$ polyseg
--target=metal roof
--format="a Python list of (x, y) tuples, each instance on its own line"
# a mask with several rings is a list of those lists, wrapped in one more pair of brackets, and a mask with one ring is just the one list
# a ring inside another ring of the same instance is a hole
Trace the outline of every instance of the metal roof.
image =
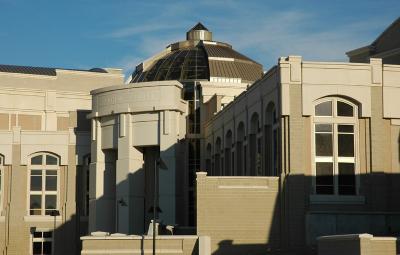
[[(263, 74), (263, 69), (262, 65), (234, 50), (229, 44), (211, 41), (195, 40), (188, 40), (172, 44), (167, 48), (170, 52), (159, 57), (153, 58), (144, 64), (138, 66), (132, 75), (131, 83), (150, 81), (175, 80), (182, 82), (201, 80), (210, 80), (210, 77), (217, 78), (233, 78), (238, 79), (242, 82), (247, 82), (251, 83), (261, 78)], [(208, 31), (200, 22), (189, 31), (200, 29)]]
[(58, 68), (40, 67), (25, 66), (9, 65), (0, 64), (0, 72), (15, 73), (27, 74), (38, 75), (51, 76), (55, 76), (57, 75), (56, 70), (58, 69), (62, 70), (81, 71), (90, 72), (107, 73), (107, 71), (103, 69), (99, 68), (94, 68), (89, 70), (69, 69)]

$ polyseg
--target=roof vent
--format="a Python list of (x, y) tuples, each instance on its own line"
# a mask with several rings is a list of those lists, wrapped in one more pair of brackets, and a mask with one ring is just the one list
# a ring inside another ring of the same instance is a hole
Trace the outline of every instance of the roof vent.
[(187, 32), (187, 40), (201, 40), (212, 41), (212, 32), (208, 31), (208, 30), (204, 25), (199, 22), (192, 28)]

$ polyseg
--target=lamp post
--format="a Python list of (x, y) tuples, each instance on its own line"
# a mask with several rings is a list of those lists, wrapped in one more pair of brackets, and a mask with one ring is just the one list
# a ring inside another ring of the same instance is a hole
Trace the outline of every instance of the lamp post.
[(54, 217), (54, 221), (53, 236), (53, 246), (55, 249), (55, 239), (56, 223), (56, 217), (59, 216), (60, 216), (60, 214), (59, 210), (51, 210), (50, 212), (50, 216), (53, 216)]
[(157, 204), (158, 200), (158, 170), (159, 168), (164, 169), (166, 170), (167, 168), (165, 164), (161, 159), (162, 158), (158, 158), (155, 160), (154, 169), (154, 177), (153, 204), (153, 230), (153, 253), (151, 254), (155, 255), (156, 239), (156, 225), (155, 223), (156, 219), (156, 215), (157, 211), (160, 212), (161, 212), (161, 210), (158, 206)]

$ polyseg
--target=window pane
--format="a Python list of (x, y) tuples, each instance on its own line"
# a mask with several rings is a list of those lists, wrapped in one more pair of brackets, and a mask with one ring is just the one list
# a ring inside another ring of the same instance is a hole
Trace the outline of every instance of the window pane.
[(40, 215), (41, 213), (41, 195), (30, 195), (30, 215)]
[(355, 178), (354, 163), (340, 163), (338, 164), (339, 168), (339, 194), (342, 195), (355, 195)]
[(327, 101), (319, 104), (315, 106), (315, 115), (318, 116), (332, 116), (332, 103), (331, 101)]
[(319, 156), (332, 156), (332, 134), (328, 133), (316, 133), (315, 136), (316, 142), (316, 155)]
[(46, 176), (46, 191), (56, 191), (57, 189), (57, 176)]
[(51, 255), (52, 246), (51, 242), (47, 241), (45, 242), (43, 242), (43, 255)]
[(43, 232), (43, 237), (46, 238), (51, 238), (52, 236), (52, 232)]
[(50, 155), (46, 155), (46, 164), (49, 165), (56, 165), (58, 164), (57, 159), (56, 157)]
[(42, 232), (34, 232), (33, 236), (36, 238), (42, 238)]
[(318, 132), (332, 132), (332, 124), (316, 124), (315, 127), (315, 131)]
[(338, 134), (338, 156), (341, 157), (353, 157), (354, 155), (354, 135), (352, 134)]
[(42, 176), (31, 176), (31, 185), (30, 190), (33, 191), (41, 191), (42, 189)]
[(37, 155), (39, 156), (36, 156), (32, 158), (31, 159), (31, 165), (42, 165), (42, 155)]
[(317, 162), (316, 165), (316, 193), (319, 194), (332, 194), (334, 193), (333, 182), (333, 164), (331, 163), (321, 162)]
[(46, 195), (45, 198), (45, 203), (46, 215), (50, 215), (51, 211), (56, 209), (56, 195)]
[(354, 126), (352, 125), (338, 125), (338, 132), (345, 133), (354, 133)]
[(33, 245), (33, 255), (42, 255), (42, 243), (40, 242), (34, 242)]
[(337, 115), (340, 116), (348, 116), (350, 117), (354, 115), (353, 112), (353, 107), (350, 105), (346, 103), (339, 101), (337, 101)]

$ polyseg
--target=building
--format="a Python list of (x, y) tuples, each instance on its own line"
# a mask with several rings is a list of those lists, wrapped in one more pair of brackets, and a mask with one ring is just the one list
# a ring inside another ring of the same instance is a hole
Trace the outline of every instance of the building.
[[(209, 120), (205, 126), (205, 147), (203, 161), (208, 173), (198, 175), (197, 234), (211, 236), (212, 250), (217, 254), (261, 254), (267, 250), (292, 252), (296, 254), (310, 254), (318, 236), (341, 234), (368, 233), (380, 236), (397, 236), (400, 232), (399, 191), (400, 151), (400, 105), (398, 101), (400, 94), (400, 65), (382, 64), (382, 59), (371, 59), (370, 63), (310, 62), (296, 56), (284, 57), (258, 81)], [(243, 176), (261, 176), (256, 178)]]
[(0, 188), (0, 253), (5, 254), (79, 254), (79, 236), (87, 233), (88, 203), (88, 164), (90, 160), (90, 122), (85, 118), (91, 109), (91, 101), (90, 90), (123, 82), (123, 75), (120, 70), (107, 69), (77, 70), (0, 65)]
[[(315, 254), (316, 238), (323, 235), (368, 233), (378, 236), (397, 236), (400, 232), (399, 198), (400, 144), (400, 63), (386, 63), (384, 59), (363, 56), (364, 60), (351, 59), (352, 63), (304, 61), (300, 56), (281, 57), (277, 64), (264, 73), (261, 65), (233, 50), (229, 44), (213, 41), (212, 33), (200, 23), (187, 32), (186, 40), (169, 45), (165, 50), (137, 66), (128, 83), (124, 85), (121, 73), (114, 69), (94, 69), (88, 71), (0, 66), (0, 108), (2, 121), (0, 134), (2, 214), (0, 246), (5, 254), (24, 254), (45, 249), (55, 254), (79, 253), (78, 237), (82, 235), (82, 254), (126, 253), (141, 254), (152, 247), (148, 234), (154, 197), (158, 205), (157, 219), (168, 226), (170, 236), (157, 236), (158, 244), (164, 252), (190, 254), (209, 250), (214, 254)], [(71, 236), (71, 242), (61, 241), (60, 236)], [(392, 33), (384, 32), (381, 39)]]
[(400, 41), (400, 18), (399, 18), (393, 22), (374, 42), (367, 46), (361, 47), (350, 51), (346, 53), (349, 58), (350, 62), (354, 62), (367, 63), (369, 60), (369, 58), (381, 58), (384, 64), (400, 64), (400, 47), (399, 49)]
[[(188, 31), (186, 40), (169, 45), (164, 51), (137, 66), (129, 85), (122, 85), (93, 91), (93, 105), (91, 117), (94, 127), (93, 132), (92, 153), (93, 173), (91, 181), (96, 183), (89, 199), (93, 202), (90, 209), (89, 226), (90, 232), (97, 230), (115, 232), (141, 234), (146, 233), (152, 216), (154, 181), (153, 169), (155, 160), (160, 157), (165, 161), (168, 171), (160, 171), (159, 206), (161, 210), (159, 217), (165, 224), (189, 226), (195, 226), (195, 172), (200, 169), (202, 128), (206, 116), (203, 107), (214, 95), (219, 95), (219, 104), (224, 105), (230, 102), (253, 82), (261, 78), (263, 73), (261, 65), (233, 50), (230, 44), (212, 41), (212, 33), (200, 23)], [(127, 205), (116, 209), (118, 215), (114, 215), (115, 207), (115, 199)], [(109, 175), (110, 183), (100, 177)], [(110, 170), (103, 166), (110, 163)], [(121, 131), (121, 125), (125, 125), (125, 129)]]

